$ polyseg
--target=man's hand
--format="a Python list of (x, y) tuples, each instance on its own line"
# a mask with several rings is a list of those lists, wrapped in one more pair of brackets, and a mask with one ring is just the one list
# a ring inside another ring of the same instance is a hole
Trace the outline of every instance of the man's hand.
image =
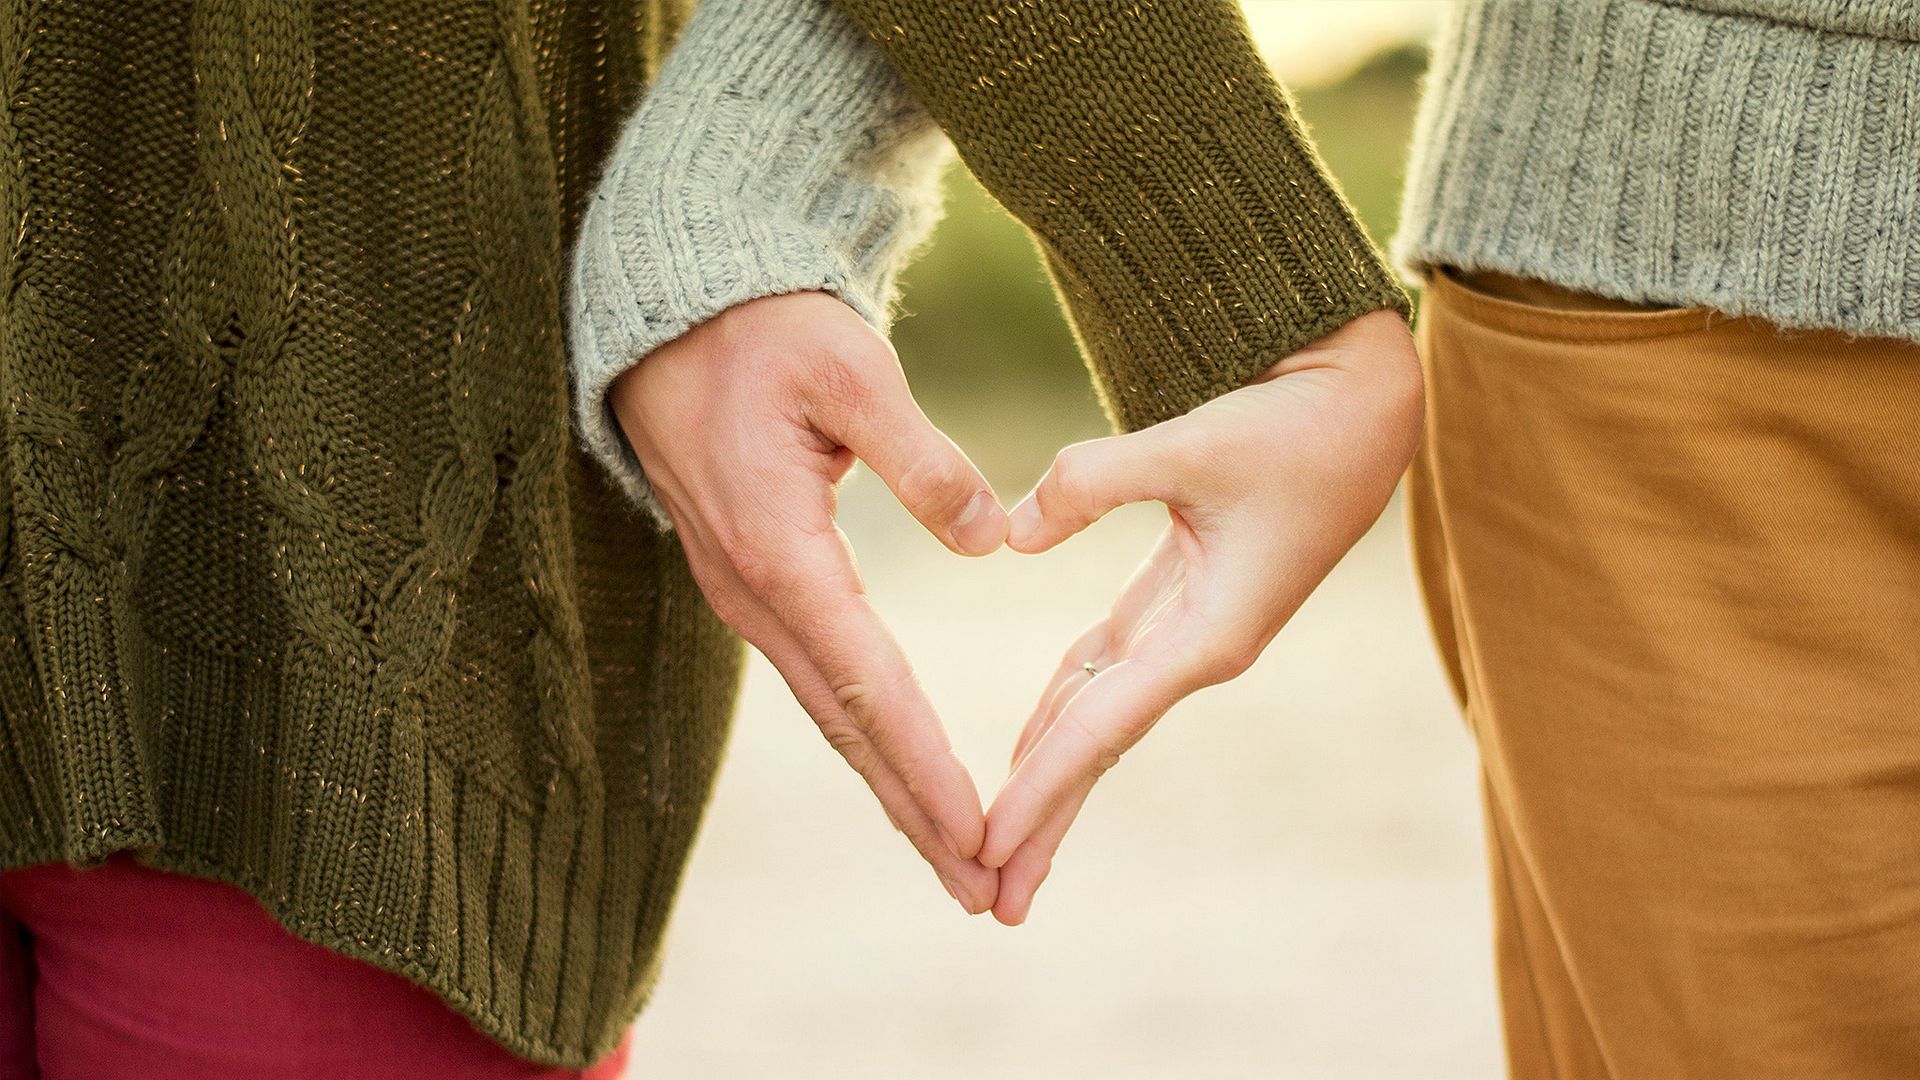
[(896, 642), (870, 606), (844, 535), (834, 520), (836, 488), (856, 458), (866, 463), (925, 527), (960, 555), (983, 555), (998, 549), (1007, 537), (1008, 518), (977, 468), (917, 407), (891, 345), (844, 303), (826, 293), (804, 292), (756, 299), (729, 309), (655, 351), (612, 383), (608, 399), (685, 548), (694, 575), (717, 615), (768, 657), (829, 741), (867, 781), (896, 827), (906, 834), (964, 908), (978, 914), (996, 901), (999, 874), (975, 861), (985, 834), (979, 795)]
[(1250, 384), (1147, 430), (1068, 446), (1012, 516), (1011, 547), (1030, 554), (1046, 551), (1121, 504), (1158, 499), (1170, 509), (1171, 525), (1108, 615), (1071, 646), (1015, 746), (1010, 775), (990, 810), (980, 862), (1001, 871), (994, 917), (1010, 925), (1023, 921), (1064, 835), (1098, 778), (1174, 704), (1199, 688), (1233, 679), (1251, 665), (1313, 589), (1381, 513), (1418, 442), (1423, 406), (1420, 367), (1407, 327), (1397, 314), (1386, 310), (1361, 317), (1279, 363)]

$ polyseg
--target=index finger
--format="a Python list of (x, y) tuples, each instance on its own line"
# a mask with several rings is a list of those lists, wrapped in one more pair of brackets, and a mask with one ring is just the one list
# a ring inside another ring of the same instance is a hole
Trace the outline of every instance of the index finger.
[(946, 733), (899, 646), (868, 601), (843, 534), (837, 528), (808, 535), (788, 549), (777, 574), (763, 575), (755, 587), (765, 605), (812, 661), (847, 718), (898, 776), (915, 802), (924, 809), (957, 857), (970, 860), (978, 853), (986, 831), (979, 796), (969, 773), (954, 753)]
[(1129, 658), (1102, 669), (1072, 695), (1010, 775), (993, 802), (979, 859), (984, 866), (1003, 867), (1023, 842), (1079, 792), (1110, 768), (1167, 710), (1204, 682), (1148, 660)]

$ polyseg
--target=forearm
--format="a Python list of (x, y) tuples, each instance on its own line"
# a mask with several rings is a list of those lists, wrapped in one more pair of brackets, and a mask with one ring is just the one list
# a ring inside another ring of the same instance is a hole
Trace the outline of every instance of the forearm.
[(1292, 352), (1371, 310), (1408, 312), (1408, 301), (1314, 152), (1291, 102), (1254, 49), (1233, 0), (1159, 0), (1155, 3), (1012, 5), (984, 0), (937, 4), (913, 0), (835, 0), (883, 45), (903, 77), (958, 146), (962, 157), (992, 195), (1035, 232), (1115, 420), (1127, 429), (1149, 426), (1239, 386)]
[(832, 293), (885, 333), (897, 274), (941, 214), (938, 180), (951, 156), (951, 145), (902, 83), (882, 50), (824, 0), (704, 0), (618, 141), (586, 212), (574, 257), (569, 297), (574, 410), (582, 443), (630, 497), (666, 524), (632, 449), (607, 403), (607, 386), (656, 348), (731, 306), (759, 297), (812, 289)]

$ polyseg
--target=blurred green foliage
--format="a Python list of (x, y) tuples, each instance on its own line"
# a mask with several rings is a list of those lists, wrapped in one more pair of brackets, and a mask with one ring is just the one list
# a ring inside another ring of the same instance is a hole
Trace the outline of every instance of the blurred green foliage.
[[(948, 210), (927, 252), (904, 274), (902, 312), (893, 336), (916, 392), (929, 414), (967, 450), (1009, 502), (1037, 477), (1059, 446), (1109, 431), (1029, 234), (994, 203), (958, 165), (948, 178)], [(1298, 90), (1296, 97), (1319, 150), (1375, 239), (1384, 245), (1396, 223), (1404, 155), (1426, 52), (1416, 45), (1385, 51), (1337, 83)]]

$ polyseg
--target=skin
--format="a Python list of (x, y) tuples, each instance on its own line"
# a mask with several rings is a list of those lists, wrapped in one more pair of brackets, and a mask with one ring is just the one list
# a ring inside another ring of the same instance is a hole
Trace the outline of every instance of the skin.
[(865, 462), (917, 519), (956, 553), (982, 556), (1003, 546), (1008, 517), (978, 469), (917, 407), (891, 345), (844, 303), (824, 292), (798, 292), (753, 300), (730, 308), (649, 354), (609, 385), (609, 402), (685, 549), (693, 574), (717, 615), (769, 658), (829, 742), (866, 781), (893, 821), (969, 913), (986, 911), (996, 899), (999, 873), (976, 860), (986, 829), (979, 796), (900, 648), (869, 603), (846, 538), (833, 520), (837, 487), (857, 458)]
[[(741, 303), (661, 348), (613, 382), (608, 398), (683, 543), (695, 576), (718, 615), (770, 659), (829, 741), (866, 780), (887, 813), (967, 911), (1023, 923), (1066, 832), (1098, 779), (1181, 698), (1244, 673), (1334, 565), (1382, 512), (1419, 439), (1423, 406), (1420, 367), (1404, 320), (1389, 310), (1363, 316), (1274, 365), (1243, 387), (1147, 430), (1067, 446), (1009, 518), (976, 468), (915, 404), (891, 346), (847, 306), (824, 293), (795, 293)], [(1069, 648), (1017, 741), (1007, 778), (987, 813), (900, 649), (868, 603), (847, 542), (833, 520), (836, 489), (856, 458), (865, 462), (925, 527), (957, 554), (985, 555), (1005, 544), (1030, 555), (1048, 551), (1117, 506), (1150, 499), (1166, 504), (1170, 525), (1111, 609)]]
[(1317, 585), (1381, 514), (1420, 440), (1424, 402), (1419, 360), (1404, 320), (1389, 310), (1360, 317), (1266, 370), (1249, 384), (1149, 429), (1068, 446), (1012, 515), (1010, 546), (1029, 555), (1049, 550), (1119, 505), (1147, 500), (1165, 503), (1170, 524), (1109, 612), (1068, 649), (1015, 746), (1007, 779), (992, 804), (979, 861), (1002, 872), (993, 915), (1008, 926), (1022, 922), (1064, 836), (1097, 780), (1176, 703), (1200, 688), (1234, 679), (1249, 668)]

